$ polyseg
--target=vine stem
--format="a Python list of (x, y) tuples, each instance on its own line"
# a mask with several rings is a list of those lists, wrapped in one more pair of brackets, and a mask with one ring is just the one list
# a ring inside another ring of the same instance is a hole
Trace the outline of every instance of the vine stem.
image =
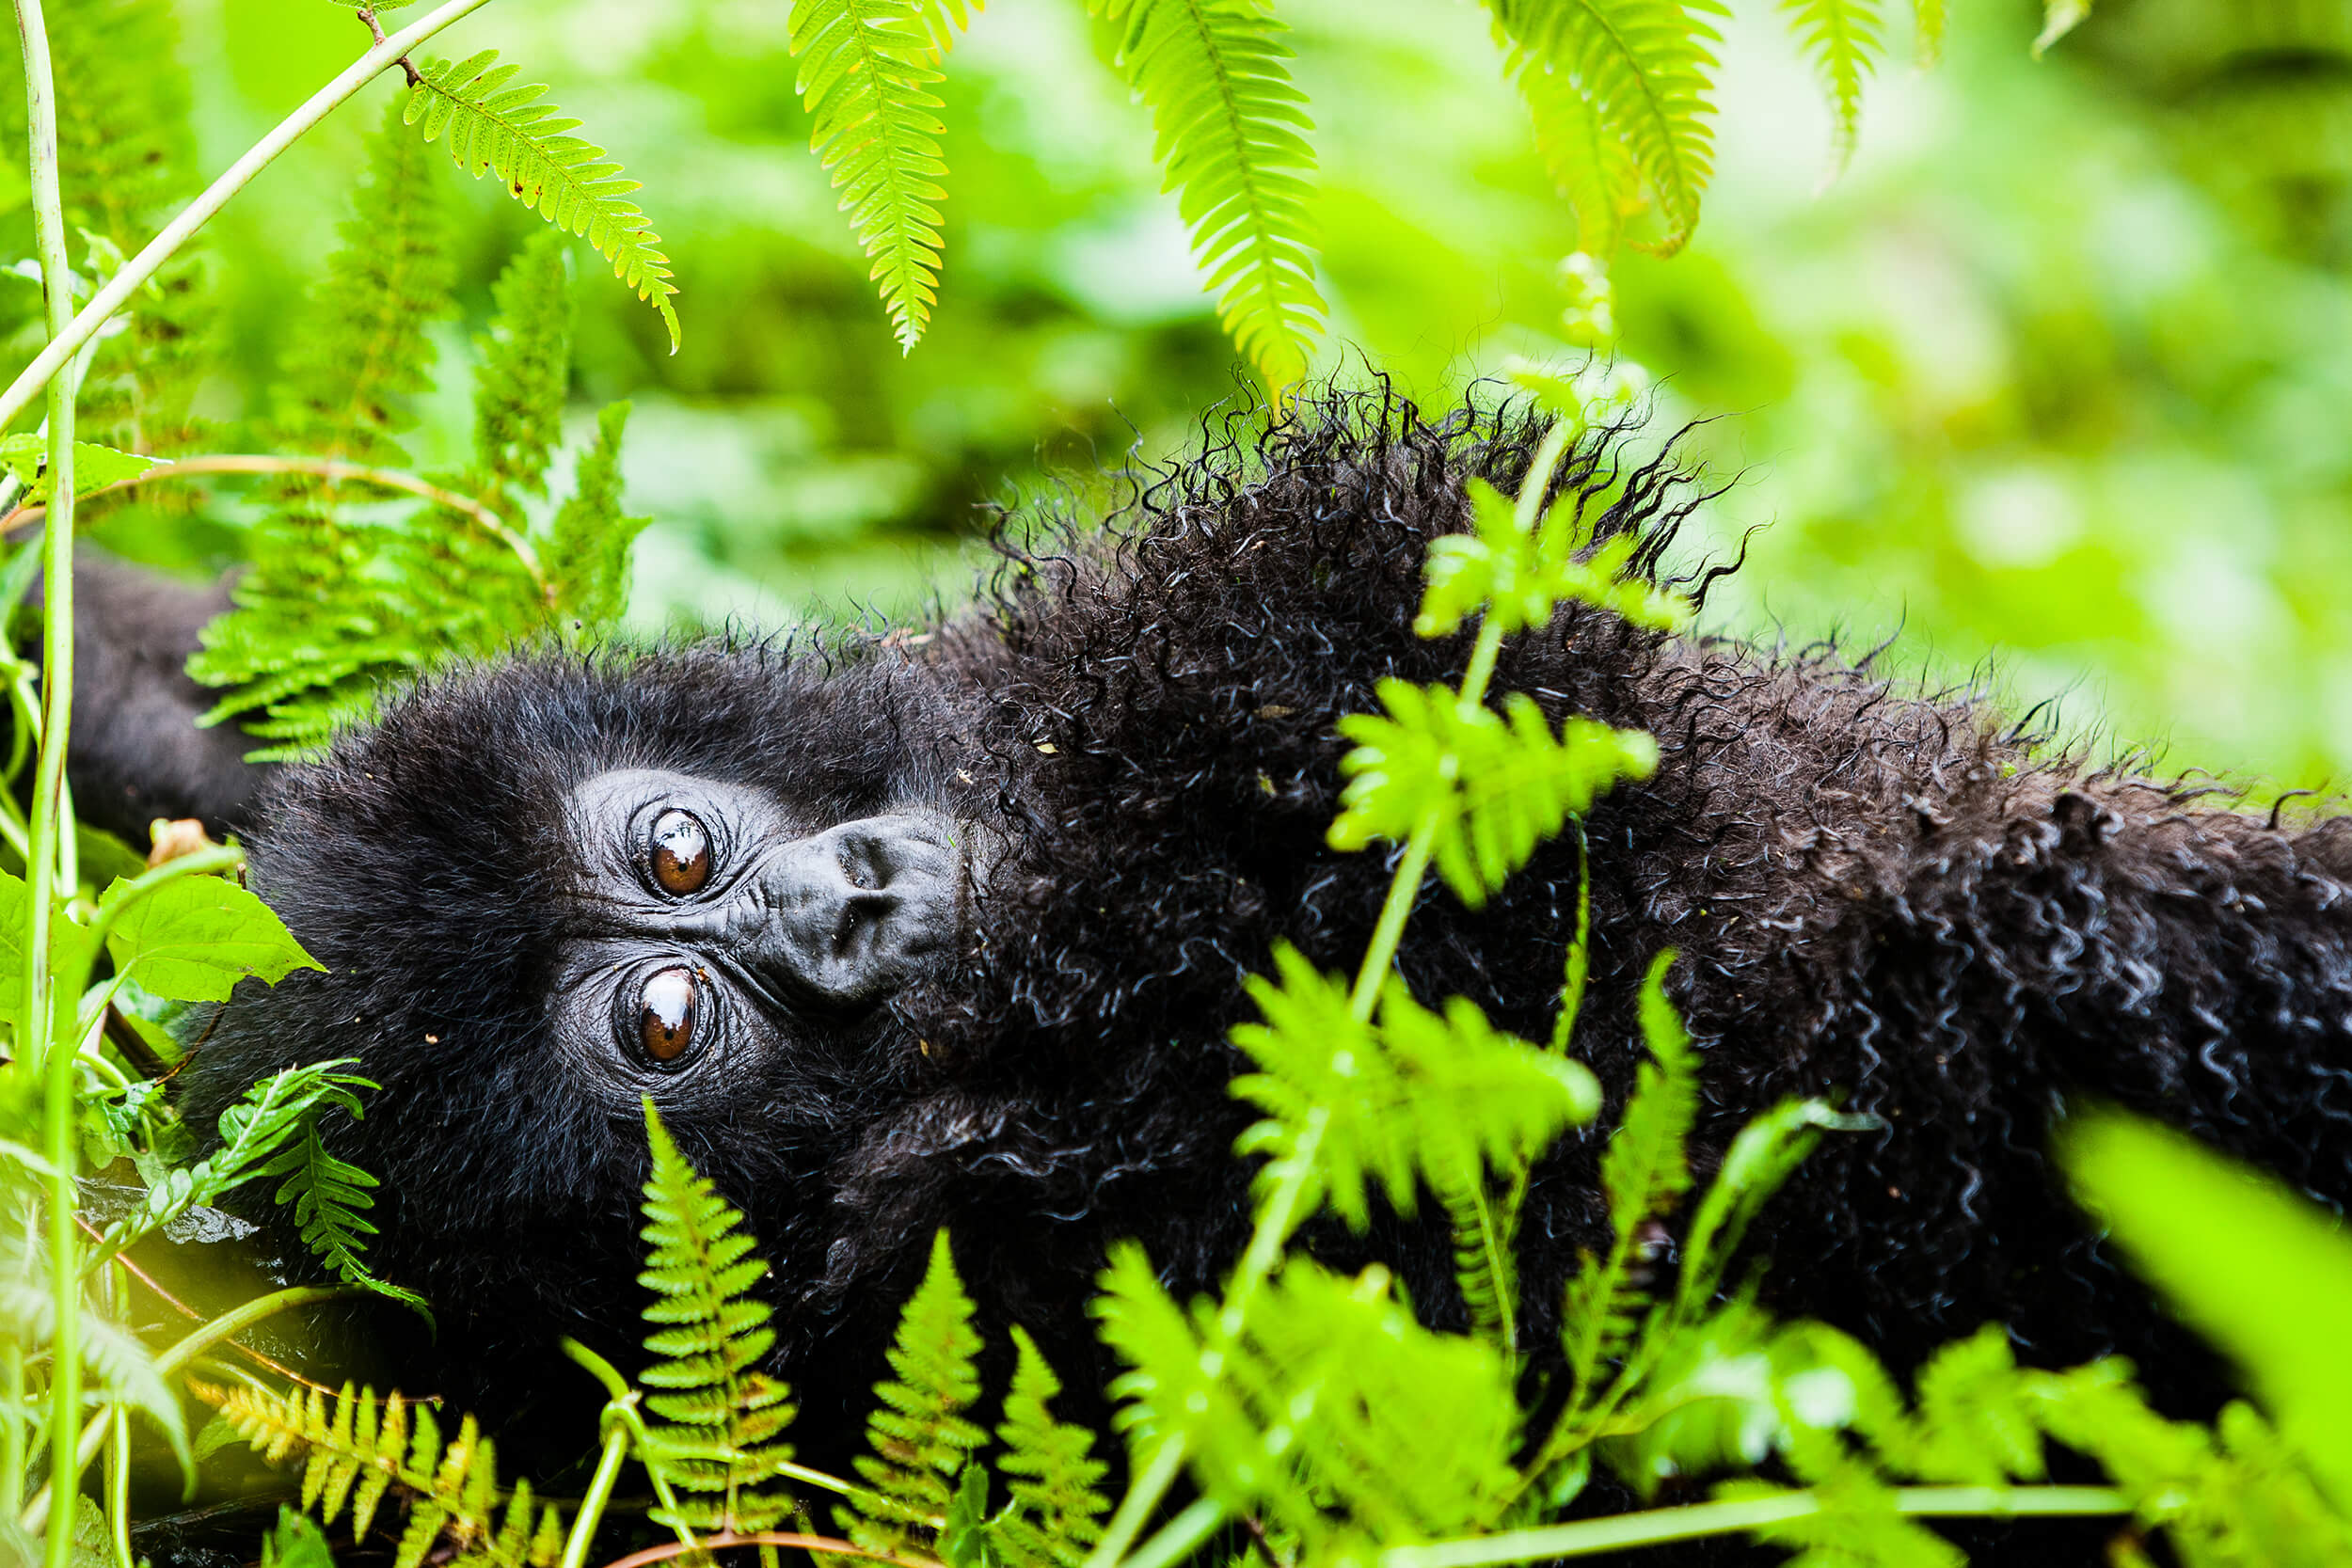
[(930, 1560), (906, 1558), (863, 1548), (844, 1540), (797, 1532), (759, 1531), (713, 1535), (701, 1538), (698, 1545), (672, 1542), (642, 1550), (612, 1561), (606, 1568), (644, 1568), (649, 1564), (700, 1549), (750, 1545), (784, 1546), (892, 1564), (899, 1568), (944, 1568)]
[[(1390, 1548), (1379, 1555), (1376, 1568), (1480, 1568), (1582, 1556), (1742, 1531), (1821, 1513), (1829, 1507), (1808, 1490), (1766, 1497), (1714, 1502), (1643, 1512), (1458, 1541)], [(1929, 1486), (1895, 1489), (1891, 1497), (1897, 1513), (1916, 1517), (2097, 1516), (2129, 1513), (2130, 1501), (2115, 1488), (2096, 1486)]]
[[(87, 499), (154, 481), (196, 477), (211, 474), (307, 474), (344, 483), (363, 483), (413, 494), (468, 516), (511, 548), (542, 592), (546, 589), (545, 572), (530, 541), (484, 503), (405, 471), (324, 458), (255, 454), (213, 454), (160, 461), (141, 472), (91, 492)], [(0, 516), (0, 534), (42, 515), (45, 502), (28, 502)]]
[[(115, 274), (0, 395), (0, 428), (13, 420), (31, 400), (171, 256), (285, 150), (405, 55), (484, 6), (490, 0), (449, 0), (443, 5), (371, 49), (261, 138)], [(37, 0), (19, 0), (20, 18), (29, 4), (38, 16)]]
[[(70, 731), (72, 661), (72, 524), (73, 505), (73, 349), (65, 338), (72, 314), (72, 279), (68, 262), (59, 177), (55, 83), (41, 0), (15, 0), (26, 86), (30, 195), (51, 351), (60, 351), (48, 384), (48, 469), (56, 495), (43, 536), (42, 734), (36, 763), (25, 894), (24, 1055), (43, 1071), (50, 1286), (54, 1323), (51, 1364), (50, 1472), (55, 1487), (78, 1490), (83, 1468), (76, 1441), (81, 1406), (80, 1275), (77, 1260), (74, 1092), (78, 1052), (57, 1028), (57, 1003), (50, 962), (56, 908), (66, 741)], [(72, 1508), (59, 1508), (48, 1521), (44, 1556), (47, 1568), (68, 1568), (73, 1546)]]

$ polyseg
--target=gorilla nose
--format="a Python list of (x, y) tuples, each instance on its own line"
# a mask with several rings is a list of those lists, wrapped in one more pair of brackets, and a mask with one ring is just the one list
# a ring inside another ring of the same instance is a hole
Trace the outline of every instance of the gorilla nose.
[(773, 853), (759, 872), (759, 892), (767, 911), (745, 957), (763, 980), (835, 1006), (865, 1006), (884, 1000), (907, 984), (930, 958), (946, 950), (954, 935), (960, 857), (943, 823), (922, 816), (897, 815), (860, 819), (791, 843)]

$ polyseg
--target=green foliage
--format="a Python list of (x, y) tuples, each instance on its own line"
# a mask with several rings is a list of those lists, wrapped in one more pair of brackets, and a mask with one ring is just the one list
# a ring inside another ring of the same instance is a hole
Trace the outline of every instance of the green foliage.
[(1093, 1456), (1094, 1434), (1087, 1429), (1057, 1420), (1049, 1408), (1062, 1385), (1027, 1334), (1016, 1324), (1011, 1331), (1017, 1360), (996, 1436), (1004, 1449), (996, 1468), (1009, 1479), (1009, 1505), (989, 1527), (988, 1541), (1005, 1568), (1080, 1568), (1102, 1533), (1102, 1516), (1110, 1505), (1098, 1489), (1109, 1466)]
[[(475, 399), (476, 469), (426, 487), (447, 498), (406, 517), (355, 503), (369, 476), (295, 479), (260, 531), (260, 556), (233, 589), (236, 610), (209, 624), (190, 673), (227, 691), (206, 717), (213, 723), (242, 715), (264, 759), (309, 755), (344, 723), (371, 713), (385, 680), (541, 636), (559, 624), (591, 637), (606, 632), (623, 609), (628, 546), (645, 520), (621, 513), (618, 448), (628, 405), (606, 409), (571, 494), (544, 523), (531, 517), (561, 436), (569, 358), (569, 282), (559, 238), (541, 237), (525, 245), (500, 278)], [(322, 457), (394, 470), (404, 457), (394, 437), (408, 420), (399, 399), (424, 389), (432, 352), (421, 327), (447, 307), (447, 263), (425, 149), (389, 125), (376, 144), (377, 175), (362, 198), (362, 214), (385, 213), (381, 235), (355, 218), (316, 307), (322, 324), (294, 376), (301, 393), (286, 436)], [(392, 473), (408, 489), (426, 482)]]
[(1470, 1525), (1507, 1492), (1518, 1415), (1504, 1356), (1484, 1341), (1431, 1332), (1391, 1295), (1387, 1271), (1375, 1267), (1352, 1279), (1295, 1259), (1262, 1291), (1238, 1342), (1218, 1326), (1218, 1304), (1203, 1300), (1187, 1311), (1168, 1296), (1138, 1247), (1116, 1247), (1096, 1307), (1104, 1338), (1130, 1367), (1112, 1386), (1124, 1403), (1118, 1418), (1140, 1454), (1175, 1438), (1194, 1456), (1194, 1475), (1206, 1494), (1234, 1513), (1258, 1514), (1315, 1551), (1350, 1537), (1378, 1541), (1423, 1540)]
[(2070, 33), (2089, 17), (2091, 9), (2091, 0), (2043, 0), (2044, 24), (2033, 42), (2032, 51), (2037, 57)]
[(98, 1259), (108, 1257), (196, 1205), (211, 1205), (237, 1186), (262, 1176), (270, 1158), (302, 1133), (310, 1120), (333, 1109), (359, 1115), (358, 1089), (376, 1087), (373, 1081), (341, 1069), (352, 1064), (348, 1058), (282, 1069), (257, 1082), (218, 1117), (218, 1147), (194, 1165), (176, 1168), (151, 1185), (140, 1205), (107, 1227), (98, 1244)]
[(910, 352), (922, 336), (936, 300), (946, 166), (939, 152), (941, 100), (928, 89), (942, 79), (936, 57), (965, 20), (961, 0), (793, 0), (790, 17), (791, 49), (800, 61), (796, 88), (812, 118), (811, 147), (841, 194), (840, 204), (867, 257), (901, 350)]
[(1247, 0), (1089, 0), (1089, 8), (1121, 27), (1119, 56), (1134, 92), (1152, 111), (1156, 159), (1166, 172), (1166, 188), (1178, 191), (1180, 209), (1209, 287), (1217, 293), (1220, 325), (1270, 385), (1279, 389), (1302, 376), (1326, 309), (1315, 284), (1309, 207), (1316, 158), (1303, 133), (1312, 129), (1304, 96), (1291, 81), (1279, 24), (1269, 8)]
[(592, 248), (611, 261), (614, 275), (660, 313), (675, 353), (681, 333), (672, 300), (677, 292), (660, 237), (630, 195), (643, 184), (622, 177), (620, 164), (607, 161), (606, 150), (571, 134), (582, 124), (544, 100), (546, 84), (509, 87), (520, 66), (497, 64), (498, 51), (486, 49), (459, 62), (435, 61), (419, 68), (402, 119), (421, 128), (427, 144), (444, 135), (452, 161), (476, 179), (494, 171), (510, 195), (561, 230), (585, 237)]
[(1232, 1039), (1259, 1069), (1234, 1079), (1231, 1092), (1266, 1114), (1236, 1142), (1239, 1153), (1269, 1157), (1256, 1182), (1262, 1195), (1293, 1180), (1303, 1184), (1308, 1211), (1324, 1202), (1359, 1231), (1370, 1224), (1370, 1189), (1376, 1183), (1400, 1213), (1413, 1212), (1421, 1180), (1443, 1180), (1492, 1165), (1510, 1169), (1597, 1110), (1599, 1089), (1589, 1071), (1493, 1028), (1472, 1002), (1450, 998), (1441, 1016), (1422, 1006), (1398, 978), (1382, 988), (1376, 1022), (1355, 1018), (1346, 989), (1285, 944), (1276, 948), (1277, 980), (1252, 978), (1248, 988), (1265, 1022), (1236, 1026)]
[(129, 884), (117, 881), (101, 900), (102, 912), (120, 904), (106, 942), (118, 976), (134, 981), (151, 995), (186, 1002), (228, 1002), (236, 984), (254, 977), (273, 986), (294, 970), (322, 968), (293, 937), (278, 917), (256, 895), (226, 877), (185, 876), (160, 885), (135, 901), (126, 902)]
[(2060, 1154), (2084, 1199), (2132, 1260), (2185, 1319), (2233, 1357), (2342, 1506), (2352, 1506), (2352, 1429), (2344, 1418), (2352, 1402), (2352, 1349), (2340, 1330), (2345, 1302), (2352, 1301), (2352, 1246), (2340, 1223), (2282, 1185), (2224, 1159), (2184, 1134), (2111, 1111), (2096, 1110), (2074, 1117), (2060, 1137)]
[[(1820, 71), (1833, 114), (1832, 170), (1841, 172), (1850, 161), (1858, 135), (1862, 86), (1883, 50), (1879, 0), (1781, 0), (1800, 46)], [(1923, 48), (1933, 35), (1923, 29)]]
[(1605, 262), (1618, 251), (1628, 221), (1643, 205), (1642, 170), (1593, 100), (1578, 89), (1567, 73), (1552, 69), (1509, 42), (1505, 73), (1517, 85), (1531, 119), (1536, 149), (1552, 182), (1576, 216), (1578, 248)]
[(262, 1543), (261, 1568), (333, 1568), (333, 1559), (321, 1528), (305, 1515), (280, 1504), (278, 1521)]
[(348, 1512), (354, 1541), (364, 1542), (388, 1495), (396, 1492), (408, 1501), (406, 1521), (393, 1552), (394, 1568), (420, 1568), (430, 1553), (435, 1562), (490, 1565), (494, 1568), (552, 1568), (561, 1554), (564, 1524), (555, 1504), (537, 1504), (526, 1480), (505, 1492), (498, 1486), (494, 1445), (466, 1415), (455, 1437), (444, 1445), (430, 1405), (389, 1394), (379, 1403), (373, 1388), (358, 1390), (347, 1382), (332, 1396), (313, 1387), (279, 1392), (248, 1385), (225, 1387), (198, 1384), (194, 1388), (252, 1449), (272, 1464), (303, 1463), (300, 1507), (330, 1526)]
[(1348, 715), (1338, 729), (1354, 746), (1341, 763), (1348, 783), (1328, 837), (1333, 847), (1355, 851), (1380, 838), (1402, 842), (1427, 826), (1439, 876), (1464, 903), (1475, 909), (1548, 838), (1617, 782), (1649, 777), (1657, 763), (1657, 743), (1648, 736), (1570, 715), (1556, 736), (1532, 697), (1511, 692), (1502, 715), (1484, 705), (1465, 706), (1454, 690), (1387, 678), (1376, 689), (1387, 715)]
[(1656, 248), (1670, 254), (1686, 243), (1698, 216), (1701, 195), (1713, 173), (1710, 77), (1717, 62), (1708, 48), (1719, 37), (1703, 18), (1726, 14), (1715, 0), (1488, 0), (1500, 26), (1527, 57), (1520, 73), (1538, 67), (1566, 74), (1597, 115), (1602, 129), (1631, 154), (1647, 183), (1667, 230)]
[(975, 1307), (957, 1275), (946, 1231), (936, 1234), (925, 1277), (904, 1308), (888, 1359), (895, 1377), (876, 1385), (877, 1407), (868, 1419), (869, 1454), (857, 1456), (854, 1466), (872, 1490), (856, 1492), (834, 1515), (850, 1541), (866, 1550), (902, 1555), (927, 1553), (936, 1542), (961, 1475), (987, 1436), (965, 1414), (978, 1398), (981, 1385), (974, 1362), (982, 1343), (971, 1322)]
[(1678, 629), (1691, 619), (1688, 601), (1653, 586), (1631, 568), (1638, 538), (1622, 532), (1595, 548), (1586, 548), (1596, 527), (1616, 497), (1614, 483), (1596, 478), (1562, 492), (1532, 530), (1521, 521), (1518, 507), (1484, 480), (1472, 477), (1467, 483), (1474, 531), (1443, 535), (1430, 545), (1423, 569), (1425, 592), (1414, 630), (1422, 637), (1449, 636), (1473, 615), (1481, 615), (1507, 635), (1548, 624), (1560, 602), (1574, 602), (1600, 607), (1638, 626), (1662, 630)]
[[(78, 440), (74, 443), (72, 467), (75, 497), (86, 497), (112, 485), (139, 476), (162, 460)], [(22, 432), (0, 439), (0, 464), (24, 486), (20, 503), (44, 502), (50, 494), (46, 471), (47, 441), (43, 436)]]
[(764, 1486), (788, 1464), (791, 1450), (781, 1435), (794, 1415), (786, 1385), (757, 1368), (774, 1341), (770, 1307), (751, 1294), (752, 1287), (769, 1273), (739, 1212), (686, 1161), (647, 1099), (644, 1112), (653, 1162), (644, 1198), (647, 1267), (639, 1279), (655, 1296), (643, 1312), (651, 1329), (644, 1347), (657, 1359), (644, 1372), (647, 1410), (662, 1423), (651, 1428), (651, 1462), (670, 1483), (693, 1495), (678, 1507), (658, 1510), (657, 1520), (681, 1529), (751, 1531), (771, 1528), (793, 1507), (788, 1495)]
[[(254, 1179), (283, 1178), (272, 1199), (280, 1206), (291, 1206), (303, 1243), (344, 1283), (361, 1286), (431, 1315), (419, 1294), (378, 1278), (360, 1259), (368, 1238), (378, 1230), (365, 1213), (374, 1206), (373, 1189), (380, 1185), (379, 1178), (328, 1152), (319, 1135), (317, 1114), (302, 1119), (297, 1136), (251, 1173)], [(336, 1101), (356, 1118), (361, 1114), (356, 1099)]]

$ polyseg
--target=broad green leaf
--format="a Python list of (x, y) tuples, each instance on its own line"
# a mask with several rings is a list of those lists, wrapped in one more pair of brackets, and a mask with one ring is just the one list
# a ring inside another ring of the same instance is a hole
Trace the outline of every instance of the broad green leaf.
[[(24, 1022), (24, 920), (28, 895), (23, 879), (0, 871), (0, 1021), (21, 1029)], [(56, 904), (50, 925), (50, 973), (56, 975), (77, 976), (86, 975), (92, 957), (92, 932), (71, 918), (65, 903)]]
[[(149, 993), (183, 1001), (227, 1001), (238, 981), (255, 976), (273, 986), (294, 969), (323, 969), (294, 940), (276, 914), (256, 895), (222, 877), (188, 876), (165, 883), (131, 906), (116, 923), (108, 945), (119, 974), (130, 974)], [(127, 884), (119, 881), (107, 890), (106, 898), (119, 898)]]
[[(78, 499), (143, 474), (166, 460), (78, 441), (73, 444), (74, 493)], [(24, 500), (29, 502), (44, 501), (51, 491), (46, 474), (47, 440), (36, 433), (20, 433), (0, 438), (0, 464), (27, 486)]]
[(2341, 1506), (2352, 1503), (2352, 1239), (2343, 1223), (2266, 1176), (2229, 1160), (2185, 1134), (2117, 1112), (2099, 1110), (2075, 1117), (2060, 1131), (2058, 1150), (2083, 1201), (2180, 1315), (2238, 1361), (2287, 1435), (2299, 1442)]

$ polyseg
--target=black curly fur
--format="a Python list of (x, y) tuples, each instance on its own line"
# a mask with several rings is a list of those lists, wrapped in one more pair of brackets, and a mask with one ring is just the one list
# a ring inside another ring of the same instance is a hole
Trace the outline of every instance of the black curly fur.
[[(842, 817), (917, 800), (997, 825), (1009, 847), (979, 896), (960, 971), (901, 1000), (879, 1029), (753, 1074), (658, 1087), (678, 1142), (747, 1212), (776, 1266), (781, 1369), (802, 1387), (808, 1446), (877, 1369), (873, 1354), (942, 1223), (989, 1315), (1041, 1330), (1078, 1386), (1104, 1372), (1078, 1310), (1108, 1239), (1135, 1235), (1181, 1290), (1208, 1288), (1247, 1230), (1228, 1032), (1277, 940), (1343, 970), (1362, 952), (1390, 875), (1384, 856), (1332, 851), (1341, 715), (1371, 708), (1378, 678), (1453, 679), (1469, 644), (1410, 632), (1428, 541), (1463, 526), (1465, 478), (1516, 484), (1535, 435), (1524, 419), (1469, 406), (1438, 420), (1382, 393), (1323, 396), (1160, 474), (1102, 531), (1064, 527), (1008, 557), (981, 605), (930, 632), (823, 650), (720, 643), (600, 658), (530, 657), (448, 675), (275, 788), (252, 878), (328, 971), (239, 994), (199, 1055), (193, 1108), (201, 1115), (259, 1072), (298, 1059), (356, 1055), (386, 1089), (342, 1151), (385, 1175), (392, 1204), (377, 1260), (444, 1305), (444, 1340), (490, 1364), (561, 1327), (628, 1344), (638, 1304), (634, 1204), (645, 1164), (632, 1085), (582, 1079), (546, 1039), (539, 1012), (567, 868), (554, 802), (583, 775), (623, 765), (758, 783)], [(2062, 1097), (2083, 1090), (2157, 1115), (2339, 1204), (2352, 1189), (2352, 834), (2339, 819), (2287, 830), (2178, 785), (2040, 753), (1973, 696), (1906, 696), (1825, 648), (1787, 656), (1720, 639), (1667, 639), (1577, 610), (1504, 649), (1495, 688), (1659, 736), (1657, 777), (1605, 798), (1590, 816), (1594, 978), (1576, 1045), (1619, 1105), (1640, 1053), (1631, 1008), (1642, 970), (1661, 946), (1682, 951), (1670, 986), (1706, 1055), (1702, 1163), (1753, 1113), (1788, 1093), (1838, 1095), (1884, 1127), (1828, 1141), (1755, 1228), (1775, 1306), (1851, 1328), (1899, 1363), (1991, 1319), (2047, 1364), (2124, 1350), (2168, 1405), (2209, 1406), (2217, 1370), (2117, 1268), (2061, 1196), (2044, 1152)], [(1520, 1034), (1547, 1035), (1576, 892), (1575, 850), (1554, 844), (1480, 912), (1427, 888), (1399, 961), (1422, 998), (1465, 994)], [(1577, 1248), (1604, 1240), (1594, 1131), (1549, 1159), (1528, 1202), (1526, 1294), (1537, 1337)], [(1327, 1256), (1388, 1255), (1428, 1316), (1460, 1319), (1441, 1236), (1393, 1224), (1368, 1242), (1316, 1231)], [(1670, 460), (1633, 467), (1607, 527), (1636, 531), (1653, 575), (1697, 491)], [(1625, 457), (1605, 432), (1581, 444), (1565, 483), (1597, 486)]]

